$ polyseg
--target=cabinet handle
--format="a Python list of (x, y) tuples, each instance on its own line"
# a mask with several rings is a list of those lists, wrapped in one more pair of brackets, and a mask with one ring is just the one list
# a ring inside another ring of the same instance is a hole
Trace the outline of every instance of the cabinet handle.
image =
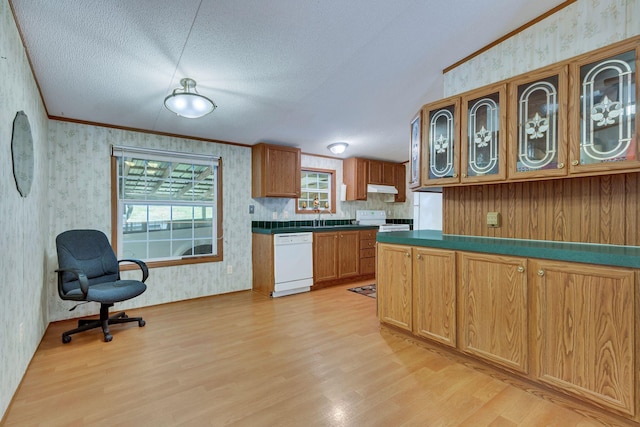
[(456, 174), (455, 172), (452, 176), (454, 177), (452, 178), (457, 178), (458, 176), (457, 172)]
[(576, 166), (580, 163), (579, 162), (578, 160), (572, 160), (571, 163), (571, 165)]
[(422, 259), (422, 258), (421, 254), (417, 254), (416, 257), (418, 259)]
[(544, 276), (544, 272), (541, 268), (541, 270), (538, 270), (537, 275), (540, 276)]
[(410, 255), (407, 251), (405, 254), (406, 257), (410, 257)]
[(560, 169), (563, 169), (565, 166), (566, 165), (562, 162), (561, 161), (558, 165), (559, 170)]
[(462, 178), (466, 178), (467, 177), (466, 173), (463, 173), (462, 176)]
[(525, 270), (526, 269), (522, 266), (518, 266), (518, 272), (523, 273)]

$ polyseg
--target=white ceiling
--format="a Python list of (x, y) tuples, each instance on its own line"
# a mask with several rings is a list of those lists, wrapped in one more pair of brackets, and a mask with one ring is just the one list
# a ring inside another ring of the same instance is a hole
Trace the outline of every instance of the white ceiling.
[[(344, 140), (351, 145), (341, 157), (355, 156), (402, 161), (409, 159), (409, 121), (424, 103), (443, 97), (443, 69), (560, 4), (560, 0), (391, 0), (11, 0), (49, 116), (251, 145), (261, 141), (300, 147), (304, 153), (330, 155), (326, 145)], [(163, 101), (184, 76), (196, 79), (198, 92), (213, 99), (219, 108), (202, 119), (187, 119), (176, 116), (164, 108)]]

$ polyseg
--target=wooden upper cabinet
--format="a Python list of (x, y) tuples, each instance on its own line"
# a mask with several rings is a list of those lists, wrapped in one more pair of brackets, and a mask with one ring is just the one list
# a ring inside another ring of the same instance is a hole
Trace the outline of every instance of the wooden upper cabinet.
[(423, 109), (421, 109), (412, 119), (410, 123), (410, 143), (409, 182), (408, 180), (409, 188), (414, 189), (422, 187), (422, 182), (421, 178), (423, 165), (422, 160), (423, 130), (422, 132), (423, 115)]
[(368, 178), (367, 183), (370, 184), (388, 185), (392, 186), (395, 185), (395, 163), (381, 161), (375, 160), (367, 160), (369, 164), (368, 167)]
[(567, 134), (568, 92), (568, 71), (566, 66), (555, 66), (521, 76), (510, 82), (508, 87), (509, 105), (508, 174), (510, 179), (552, 177), (566, 176), (569, 169), (567, 162), (568, 151)]
[(506, 148), (507, 144), (506, 131), (506, 83), (489, 86), (465, 94), (461, 101), (461, 183), (490, 182), (506, 180)]
[(637, 74), (640, 52), (638, 37), (582, 56), (570, 64), (571, 93), (570, 98), (571, 147), (570, 158), (570, 173), (581, 173), (599, 171), (605, 172), (627, 170), (636, 170), (640, 167), (636, 102), (640, 93)]
[(367, 200), (367, 185), (369, 160), (353, 157), (343, 160), (343, 181), (346, 185), (346, 200)]
[(292, 198), (300, 197), (301, 171), (301, 152), (299, 148), (272, 145), (261, 143), (252, 146), (252, 197), (269, 197)]
[(423, 106), (423, 124), (422, 131), (423, 139), (422, 162), (422, 186), (437, 186), (460, 183), (460, 177), (460, 98), (456, 96)]
[(394, 184), (398, 191), (394, 198), (394, 202), (406, 202), (406, 182), (407, 184), (406, 175), (406, 168), (404, 164), (393, 164), (394, 168), (393, 167), (394, 172), (395, 184)]

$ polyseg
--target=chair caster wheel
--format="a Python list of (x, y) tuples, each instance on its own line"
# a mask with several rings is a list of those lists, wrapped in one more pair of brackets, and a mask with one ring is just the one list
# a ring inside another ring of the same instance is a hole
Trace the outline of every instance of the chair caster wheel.
[(137, 323), (139, 323), (139, 327), (144, 327), (146, 324), (145, 320), (141, 320)]
[(67, 343), (71, 342), (71, 336), (65, 335), (63, 335), (62, 338), (62, 342), (63, 344), (67, 344)]
[(113, 338), (111, 334), (105, 334), (104, 339), (105, 342), (109, 342), (112, 341)]

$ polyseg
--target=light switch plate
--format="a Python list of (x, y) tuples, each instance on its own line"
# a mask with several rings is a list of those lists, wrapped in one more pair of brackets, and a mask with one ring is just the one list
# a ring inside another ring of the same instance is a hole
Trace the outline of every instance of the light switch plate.
[(487, 226), (490, 227), (494, 228), (496, 227), (500, 227), (501, 219), (500, 213), (498, 212), (488, 212), (486, 222), (487, 220)]

